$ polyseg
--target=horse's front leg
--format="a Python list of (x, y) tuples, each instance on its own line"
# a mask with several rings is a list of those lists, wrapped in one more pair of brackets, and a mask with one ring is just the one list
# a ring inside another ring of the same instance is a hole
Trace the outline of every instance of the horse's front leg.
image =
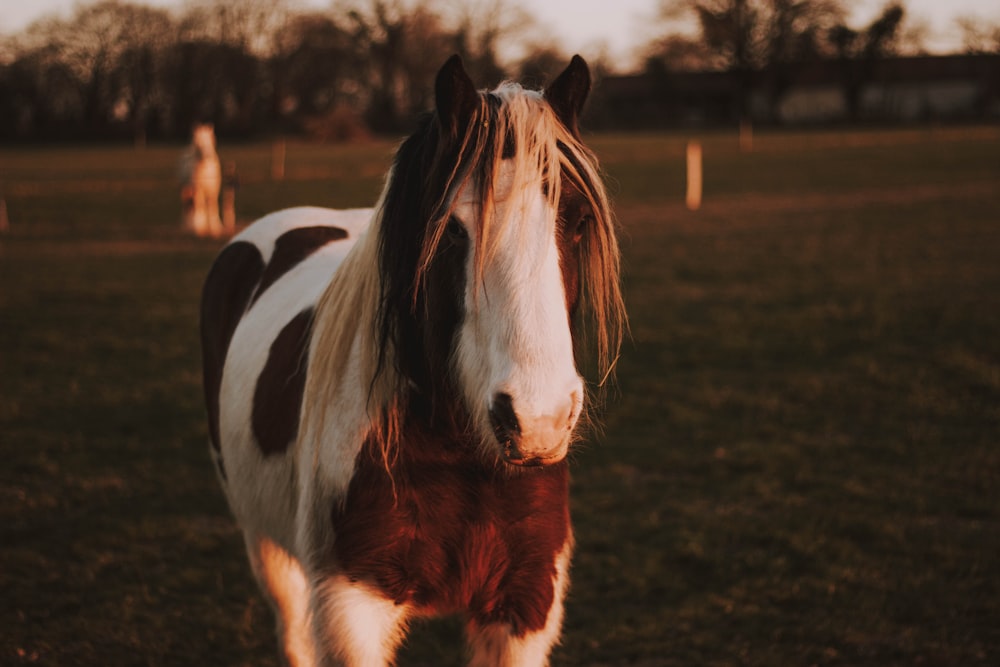
[(558, 639), (559, 630), (557, 622), (555, 631), (549, 631), (548, 625), (542, 630), (518, 636), (510, 625), (500, 624), (469, 629), (472, 657), (469, 663), (470, 667), (543, 667), (549, 664), (548, 657), (552, 647)]
[(469, 667), (543, 667), (549, 664), (549, 653), (559, 639), (563, 616), (563, 602), (568, 584), (568, 573), (572, 544), (570, 539), (556, 558), (556, 573), (553, 583), (553, 599), (542, 628), (520, 633), (511, 623), (493, 623), (486, 626), (470, 623), (467, 629), (468, 638), (472, 653)]
[(379, 667), (393, 664), (396, 651), (406, 633), (409, 611), (405, 606), (396, 604), (364, 584), (350, 581), (345, 575), (337, 574), (316, 582), (314, 586), (313, 614), (319, 654), (318, 664), (327, 667), (342, 665), (346, 667)]

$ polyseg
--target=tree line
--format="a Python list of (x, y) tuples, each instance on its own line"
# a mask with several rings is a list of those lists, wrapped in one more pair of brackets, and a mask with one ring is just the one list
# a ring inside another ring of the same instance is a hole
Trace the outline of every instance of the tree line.
[(878, 61), (889, 56), (922, 50), (923, 37), (919, 30), (906, 35), (902, 30), (906, 13), (902, 1), (890, 0), (872, 22), (860, 28), (849, 27), (846, 20), (849, 4), (844, 0), (663, 0), (660, 13), (666, 18), (694, 17), (699, 31), (693, 36), (670, 34), (650, 48), (646, 63), (646, 72), (661, 75), (676, 69), (726, 71), (732, 73), (739, 116), (747, 116), (751, 90), (764, 90), (771, 110), (776, 108), (800, 71), (812, 63), (826, 60), (838, 63), (846, 105), (852, 120), (858, 117), (861, 90), (870, 78)]
[(499, 0), (464, 13), (443, 14), (428, 3), (405, 3), (399, 0), (344, 2), (327, 12), (296, 11), (283, 0), (207, 0), (191, 3), (179, 15), (131, 1), (104, 0), (79, 7), (69, 19), (48, 18), (37, 23), (0, 45), (0, 139), (51, 139), (132, 137), (166, 139), (186, 137), (195, 122), (214, 122), (219, 133), (238, 137), (270, 132), (314, 131), (320, 133), (397, 132), (429, 104), (429, 86), (437, 67), (452, 53), (461, 53), (471, 74), (481, 81), (497, 81), (508, 73), (499, 63), (496, 47), (517, 24)]
[[(323, 139), (348, 139), (369, 133), (396, 133), (406, 130), (417, 113), (431, 105), (431, 83), (437, 67), (452, 53), (461, 54), (473, 79), (485, 85), (510, 77), (538, 85), (563, 65), (568, 57), (548, 41), (530, 16), (503, 0), (481, 0), (444, 9), (433, 0), (339, 0), (327, 11), (306, 11), (284, 0), (191, 0), (179, 14), (127, 0), (103, 0), (78, 7), (68, 19), (49, 17), (0, 42), (0, 140), (183, 139), (196, 122), (213, 122), (222, 136), (247, 137), (279, 133), (307, 133)], [(637, 47), (644, 55), (642, 70), (647, 73), (700, 70), (731, 71), (745, 101), (749, 89), (763, 85), (777, 101), (803, 64), (816, 59), (833, 59), (842, 64), (847, 103), (853, 105), (875, 61), (900, 51), (913, 37), (902, 30), (906, 12), (902, 3), (892, 1), (870, 25), (852, 28), (845, 21), (848, 0), (663, 0), (659, 6), (664, 36)], [(1000, 29), (991, 33), (978, 23), (967, 22), (967, 32), (981, 50), (1000, 51)], [(695, 19), (695, 34), (679, 34), (671, 27), (686, 17)], [(593, 63), (599, 76), (614, 68), (599, 59)], [(512, 43), (521, 46), (519, 56), (504, 55)]]

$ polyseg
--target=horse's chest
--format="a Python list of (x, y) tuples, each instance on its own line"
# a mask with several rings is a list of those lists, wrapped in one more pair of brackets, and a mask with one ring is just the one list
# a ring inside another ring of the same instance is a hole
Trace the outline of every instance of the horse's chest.
[(352, 578), (375, 585), (386, 597), (428, 614), (463, 612), (478, 623), (507, 622), (524, 632), (542, 628), (553, 599), (557, 557), (569, 539), (568, 474), (565, 465), (509, 476), (484, 470), (469, 457), (447, 457), (425, 461), (403, 460), (393, 474), (396, 493), (382, 465), (361, 454), (344, 509), (334, 512), (335, 552), (339, 567)]

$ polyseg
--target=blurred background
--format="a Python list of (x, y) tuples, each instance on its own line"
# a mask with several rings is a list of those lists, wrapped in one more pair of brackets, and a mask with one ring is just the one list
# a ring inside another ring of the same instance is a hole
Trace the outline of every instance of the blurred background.
[(279, 133), (329, 140), (405, 131), (428, 103), (433, 74), (448, 55), (460, 52), (475, 80), (486, 86), (509, 77), (539, 85), (576, 51), (584, 51), (602, 82), (590, 107), (587, 127), (603, 130), (722, 125), (744, 119), (771, 124), (995, 119), (1000, 113), (997, 59), (1000, 55), (1000, 8), (982, 0), (942, 3), (926, 0), (884, 3), (873, 0), (629, 0), (622, 2), (549, 2), (535, 7), (512, 0), (453, 1), (355, 0), (325, 5), (290, 0), (103, 2), (74, 4), (52, 1), (4, 4), (0, 19), (0, 141), (118, 140), (186, 140), (194, 122), (213, 122), (219, 137), (248, 139)]
[[(239, 226), (288, 206), (365, 207), (375, 202), (399, 140), (429, 103), (435, 71), (449, 54), (460, 52), (478, 85), (510, 77), (540, 87), (579, 51), (592, 66), (596, 83), (583, 120), (584, 139), (600, 158), (619, 220), (631, 338), (624, 346), (599, 430), (572, 453), (572, 504), (577, 543), (563, 639), (551, 658), (554, 666), (996, 666), (1000, 659), (1000, 5), (987, 1), (715, 0), (568, 2), (358, 0), (354, 2), (32, 2), (0, 3), (0, 545), (0, 665), (278, 665), (273, 619), (250, 576), (241, 538), (224, 502), (208, 452), (197, 333), (200, 286), (224, 238), (197, 238), (182, 227), (182, 160), (195, 123), (215, 124), (224, 223)], [(459, 619), (418, 625), (399, 658), (403, 666), (463, 665)]]

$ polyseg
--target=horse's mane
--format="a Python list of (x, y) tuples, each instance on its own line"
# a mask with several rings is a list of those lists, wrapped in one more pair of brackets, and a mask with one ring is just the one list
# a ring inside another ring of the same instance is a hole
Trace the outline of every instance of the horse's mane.
[[(541, 92), (523, 90), (518, 84), (507, 83), (479, 96), (480, 105), (458, 136), (446, 136), (434, 114), (423, 116), (416, 131), (400, 145), (369, 228), (332, 279), (316, 307), (310, 365), (304, 401), (303, 421), (321, 434), (326, 411), (337, 402), (338, 391), (367, 391), (368, 436), (379, 444), (388, 464), (400, 436), (412, 388), (422, 389), (429, 375), (421, 338), (426, 280), (460, 190), (472, 186), (481, 205), (472, 279), (479, 281), (500, 236), (493, 231), (508, 221), (496, 218), (495, 190), (501, 163), (513, 166), (512, 191), (544, 184), (551, 207), (556, 210), (564, 179), (569, 179), (589, 201), (595, 220), (582, 237), (579, 248), (581, 283), (580, 306), (574, 328), (574, 341), (595, 351), (602, 385), (613, 367), (626, 323), (619, 283), (619, 257), (615, 223), (594, 154), (559, 120)], [(345, 365), (353, 353), (359, 356), (362, 387), (343, 387)], [(584, 342), (587, 328), (596, 332), (593, 340)]]

